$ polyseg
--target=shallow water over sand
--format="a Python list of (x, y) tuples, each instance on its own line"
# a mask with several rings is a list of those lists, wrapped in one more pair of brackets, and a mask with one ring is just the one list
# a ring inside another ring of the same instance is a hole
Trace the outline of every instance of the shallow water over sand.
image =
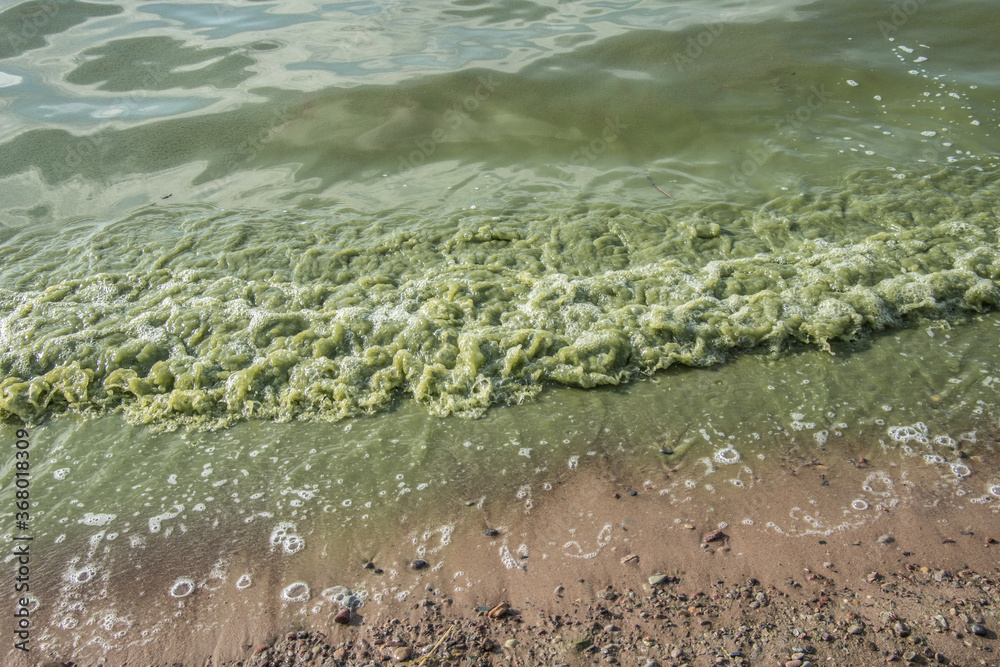
[[(421, 554), (441, 549), (456, 525), (447, 508), (478, 508), (487, 523), (526, 509), (577, 470), (606, 468), (650, 482), (666, 507), (684, 503), (685, 494), (752, 495), (764, 470), (788, 455), (848, 454), (923, 472), (945, 496), (996, 504), (1000, 478), (977, 455), (994, 447), (998, 425), (1000, 265), (996, 72), (982, 65), (997, 32), (990, 3), (631, 3), (377, 4), (75, 3), (23, 3), (0, 13), (0, 410), (6, 440), (26, 421), (32, 441), (32, 534), (39, 548), (43, 614), (74, 639), (120, 646), (152, 641), (165, 626), (100, 604), (101, 589), (119, 586), (150, 553), (171, 555), (149, 595), (165, 607), (260, 567), (277, 597), (322, 558), (377, 545), (401, 525)], [(796, 536), (865, 520), (895, 492), (877, 474), (866, 488), (807, 514), (745, 515), (750, 527)], [(3, 461), (0, 498), (14, 492), (14, 458)]]
[[(528, 405), (494, 410), (479, 420), (434, 417), (413, 403), (391, 413), (334, 424), (247, 422), (219, 432), (158, 432), (126, 425), (120, 417), (81, 420), (63, 417), (32, 431), (36, 459), (33, 490), (37, 505), (33, 542), (43, 557), (41, 602), (59, 627), (45, 637), (99, 638), (114, 647), (142, 646), (156, 635), (144, 610), (128, 613), (93, 595), (110, 587), (117, 594), (144, 580), (156, 610), (173, 598), (238, 592), (254, 581), (269, 582), (246, 593), (293, 612), (303, 603), (284, 590), (299, 581), (311, 586), (358, 585), (356, 570), (365, 559), (400, 551), (442, 563), (454, 532), (508, 526), (581, 473), (626, 479), (670, 518), (688, 521), (692, 502), (742, 507), (698, 520), (739, 522), (741, 529), (791, 537), (821, 536), (860, 529), (913, 495), (988, 509), (1000, 502), (1000, 477), (992, 466), (998, 431), (994, 416), (999, 379), (995, 375), (997, 316), (984, 316), (963, 327), (921, 326), (878, 338), (864, 351), (806, 352), (781, 358), (747, 356), (716, 369), (667, 371), (622, 390), (553, 390)], [(786, 465), (833, 465), (845, 457), (870, 459), (868, 476), (850, 489), (811, 487), (764, 507), (756, 501)], [(517, 567), (545, 544), (523, 540), (503, 537), (496, 566)], [(407, 591), (392, 574), (358, 592), (367, 603), (390, 602)], [(602, 536), (552, 534), (570, 555), (600, 554)], [(125, 619), (105, 633), (87, 622), (113, 612)], [(157, 570), (128, 572), (157, 553)], [(894, 355), (894, 372), (871, 372), (891, 365), (881, 356)], [(82, 452), (81, 441), (102, 443)], [(174, 627), (164, 618), (155, 628)]]
[[(67, 410), (90, 413), (121, 409), (135, 423), (216, 427), (248, 418), (333, 420), (378, 412), (413, 398), (435, 414), (481, 415), (489, 406), (521, 403), (551, 385), (584, 387), (621, 384), (671, 365), (710, 366), (749, 350), (788, 354), (798, 346), (850, 342), (924, 318), (952, 321), (1000, 306), (997, 245), (996, 80), (980, 68), (981, 47), (990, 35), (979, 3), (955, 3), (962, 36), (936, 28), (946, 7), (921, 5), (901, 18), (869, 7), (819, 4), (672, 6), (582, 4), (555, 9), (529, 3), (495, 10), (438, 3), (421, 7), (323, 6), (303, 14), (270, 7), (57, 4), (58, 14), (42, 21), (43, 42), (24, 34), (3, 61), (8, 74), (0, 149), (0, 191), (5, 196), (0, 309), (6, 351), (0, 355), (0, 415), (30, 421)], [(18, 35), (28, 4), (0, 17)]]

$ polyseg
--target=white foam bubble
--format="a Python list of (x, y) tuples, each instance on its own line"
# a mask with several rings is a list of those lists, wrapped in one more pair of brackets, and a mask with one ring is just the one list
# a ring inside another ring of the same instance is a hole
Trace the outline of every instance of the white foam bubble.
[(150, 532), (153, 533), (158, 533), (161, 529), (162, 525), (162, 521), (174, 518), (180, 514), (184, 509), (184, 505), (173, 505), (173, 511), (165, 512), (159, 515), (150, 518), (148, 523)]
[[(893, 495), (894, 486), (888, 475), (884, 472), (874, 472), (869, 474), (862, 488), (869, 493), (887, 498)], [(878, 482), (885, 486), (886, 491), (875, 491), (872, 484)]]
[(78, 523), (89, 526), (102, 526), (106, 525), (116, 518), (117, 514), (103, 514), (85, 513), (83, 518), (77, 521)]
[(77, 569), (71, 564), (64, 575), (64, 579), (70, 583), (76, 585), (80, 585), (90, 582), (96, 575), (96, 568), (89, 564)]
[(310, 598), (310, 593), (309, 586), (303, 582), (294, 582), (283, 589), (281, 595), (282, 599), (291, 602), (307, 602)]
[(954, 449), (959, 445), (954, 439), (949, 436), (945, 435), (938, 435), (933, 440), (934, 444)]
[(305, 548), (305, 539), (297, 535), (291, 535), (286, 537), (283, 543), (283, 548), (286, 553), (293, 554)]
[(57, 480), (61, 480), (65, 479), (70, 472), (70, 468), (62, 468), (53, 472), (53, 477)]
[(971, 470), (966, 466), (962, 464), (953, 464), (951, 467), (952, 471), (957, 477), (962, 478), (967, 477), (971, 474)]
[(519, 566), (519, 564), (515, 559), (506, 545), (502, 545), (499, 550), (500, 559), (506, 569), (513, 569)]
[(289, 554), (293, 554), (305, 548), (305, 542), (304, 538), (298, 535), (295, 524), (288, 522), (280, 522), (272, 531), (270, 538), (270, 542), (272, 550), (280, 545), (285, 552)]
[(169, 593), (171, 597), (178, 598), (183, 598), (188, 596), (195, 591), (195, 582), (189, 578), (182, 577), (177, 579), (171, 587)]
[(888, 435), (894, 440), (901, 443), (906, 443), (911, 441), (915, 441), (924, 444), (928, 444), (928, 428), (924, 423), (919, 422), (911, 426), (896, 426), (888, 428)]
[(869, 509), (869, 504), (865, 500), (861, 499), (856, 499), (850, 504), (855, 510), (862, 511)]
[(248, 588), (252, 585), (252, 577), (248, 574), (242, 574), (236, 582), (236, 588), (239, 590), (244, 590)]
[(579, 461), (579, 456), (571, 456), (569, 459), (568, 466), (570, 469), (574, 469), (578, 467)]
[(742, 458), (739, 452), (732, 447), (727, 447), (720, 450), (716, 451), (713, 457), (714, 461), (721, 464), (734, 464), (739, 462)]

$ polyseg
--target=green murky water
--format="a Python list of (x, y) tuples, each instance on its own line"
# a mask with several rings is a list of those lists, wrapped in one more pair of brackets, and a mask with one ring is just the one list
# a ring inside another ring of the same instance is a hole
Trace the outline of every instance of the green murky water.
[[(672, 365), (710, 366), (750, 350), (782, 354), (795, 346), (856, 340), (924, 318), (954, 321), (1000, 306), (997, 202), (996, 77), (981, 66), (997, 18), (986, 3), (912, 3), (906, 9), (800, 3), (649, 6), (643, 3), (567, 5), (437, 3), (422, 7), (326, 4), (304, 14), (269, 5), (27, 3), (0, 15), (6, 34), (0, 192), (4, 198), (0, 301), (5, 349), (0, 355), (0, 416), (32, 423), (53, 413), (121, 411), (135, 423), (216, 427), (247, 418), (332, 420), (379, 412), (413, 398), (435, 414), (482, 415), (490, 406), (521, 403), (550, 386), (620, 385)], [(962, 32), (941, 29), (943, 12)]]
[[(408, 511), (496, 491), (530, 503), (530, 489), (593, 457), (621, 457), (656, 466), (660, 447), (728, 469), (786, 446), (878, 448), (920, 457), (987, 500), (998, 495), (996, 474), (957, 459), (956, 449), (981, 447), (997, 425), (997, 312), (1000, 305), (1000, 173), (995, 42), (1000, 16), (991, 2), (573, 2), (281, 3), (97, 2), (23, 2), (0, 11), (0, 407), (4, 433), (27, 423), (37, 450), (37, 536), (62, 579), (56, 609), (79, 603), (77, 587), (112, 575), (113, 560), (188, 532), (233, 535), (227, 553), (312, 550), (349, 532), (356, 537)], [(64, 629), (87, 625), (86, 614), (66, 614)], [(11, 490), (15, 469), (7, 462), (1, 488)]]

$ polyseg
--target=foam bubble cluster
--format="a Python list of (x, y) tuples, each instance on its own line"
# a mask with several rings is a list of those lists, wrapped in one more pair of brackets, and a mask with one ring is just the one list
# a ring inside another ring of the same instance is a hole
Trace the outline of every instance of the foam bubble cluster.
[(928, 444), (928, 427), (922, 422), (918, 422), (911, 426), (903, 425), (890, 427), (887, 434), (896, 442), (903, 443), (916, 442), (922, 444)]
[(189, 578), (183, 577), (177, 579), (171, 587), (169, 591), (170, 596), (176, 598), (183, 598), (188, 596), (193, 593), (196, 587), (194, 581)]
[(78, 569), (72, 566), (68, 569), (64, 578), (71, 584), (80, 585), (87, 583), (93, 579), (97, 572), (96, 568), (93, 566), (88, 564)]
[(726, 447), (715, 452), (713, 458), (716, 463), (723, 464), (734, 464), (740, 462), (742, 458), (740, 453), (734, 447)]
[(307, 584), (303, 582), (294, 582), (284, 588), (281, 595), (282, 599), (291, 602), (307, 602), (310, 598), (310, 590)]
[(337, 585), (326, 589), (320, 594), (324, 599), (341, 607), (356, 609), (362, 606), (363, 602), (362, 598), (356, 593), (344, 586)]
[(297, 534), (295, 524), (288, 522), (280, 522), (273, 530), (270, 537), (270, 543), (273, 549), (280, 545), (287, 554), (293, 554), (305, 548), (305, 539)]

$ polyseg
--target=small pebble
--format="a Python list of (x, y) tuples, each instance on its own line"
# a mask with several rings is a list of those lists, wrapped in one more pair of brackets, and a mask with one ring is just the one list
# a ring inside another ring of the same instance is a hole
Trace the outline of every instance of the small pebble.
[(499, 530), (495, 529), (488, 528), (483, 531), (484, 535), (488, 536), (489, 537), (495, 537), (499, 535)]
[(414, 570), (420, 570), (426, 568), (428, 565), (427, 561), (420, 559), (414, 559), (410, 564), (410, 568)]
[(863, 626), (856, 624), (849, 626), (847, 633), (851, 635), (859, 635), (863, 634)]
[(648, 578), (649, 584), (652, 586), (656, 586), (661, 584), (665, 582), (669, 579), (669, 575), (659, 574), (654, 574)]
[(345, 607), (336, 614), (334, 618), (334, 622), (342, 625), (346, 625), (350, 623), (352, 616), (350, 608)]
[(988, 631), (986, 627), (980, 624), (976, 623), (977, 624), (973, 624), (971, 629), (974, 634), (978, 636), (988, 636)]
[(889, 535), (883, 535), (876, 539), (876, 544), (887, 544), (892, 543), (895, 541), (893, 537)]

